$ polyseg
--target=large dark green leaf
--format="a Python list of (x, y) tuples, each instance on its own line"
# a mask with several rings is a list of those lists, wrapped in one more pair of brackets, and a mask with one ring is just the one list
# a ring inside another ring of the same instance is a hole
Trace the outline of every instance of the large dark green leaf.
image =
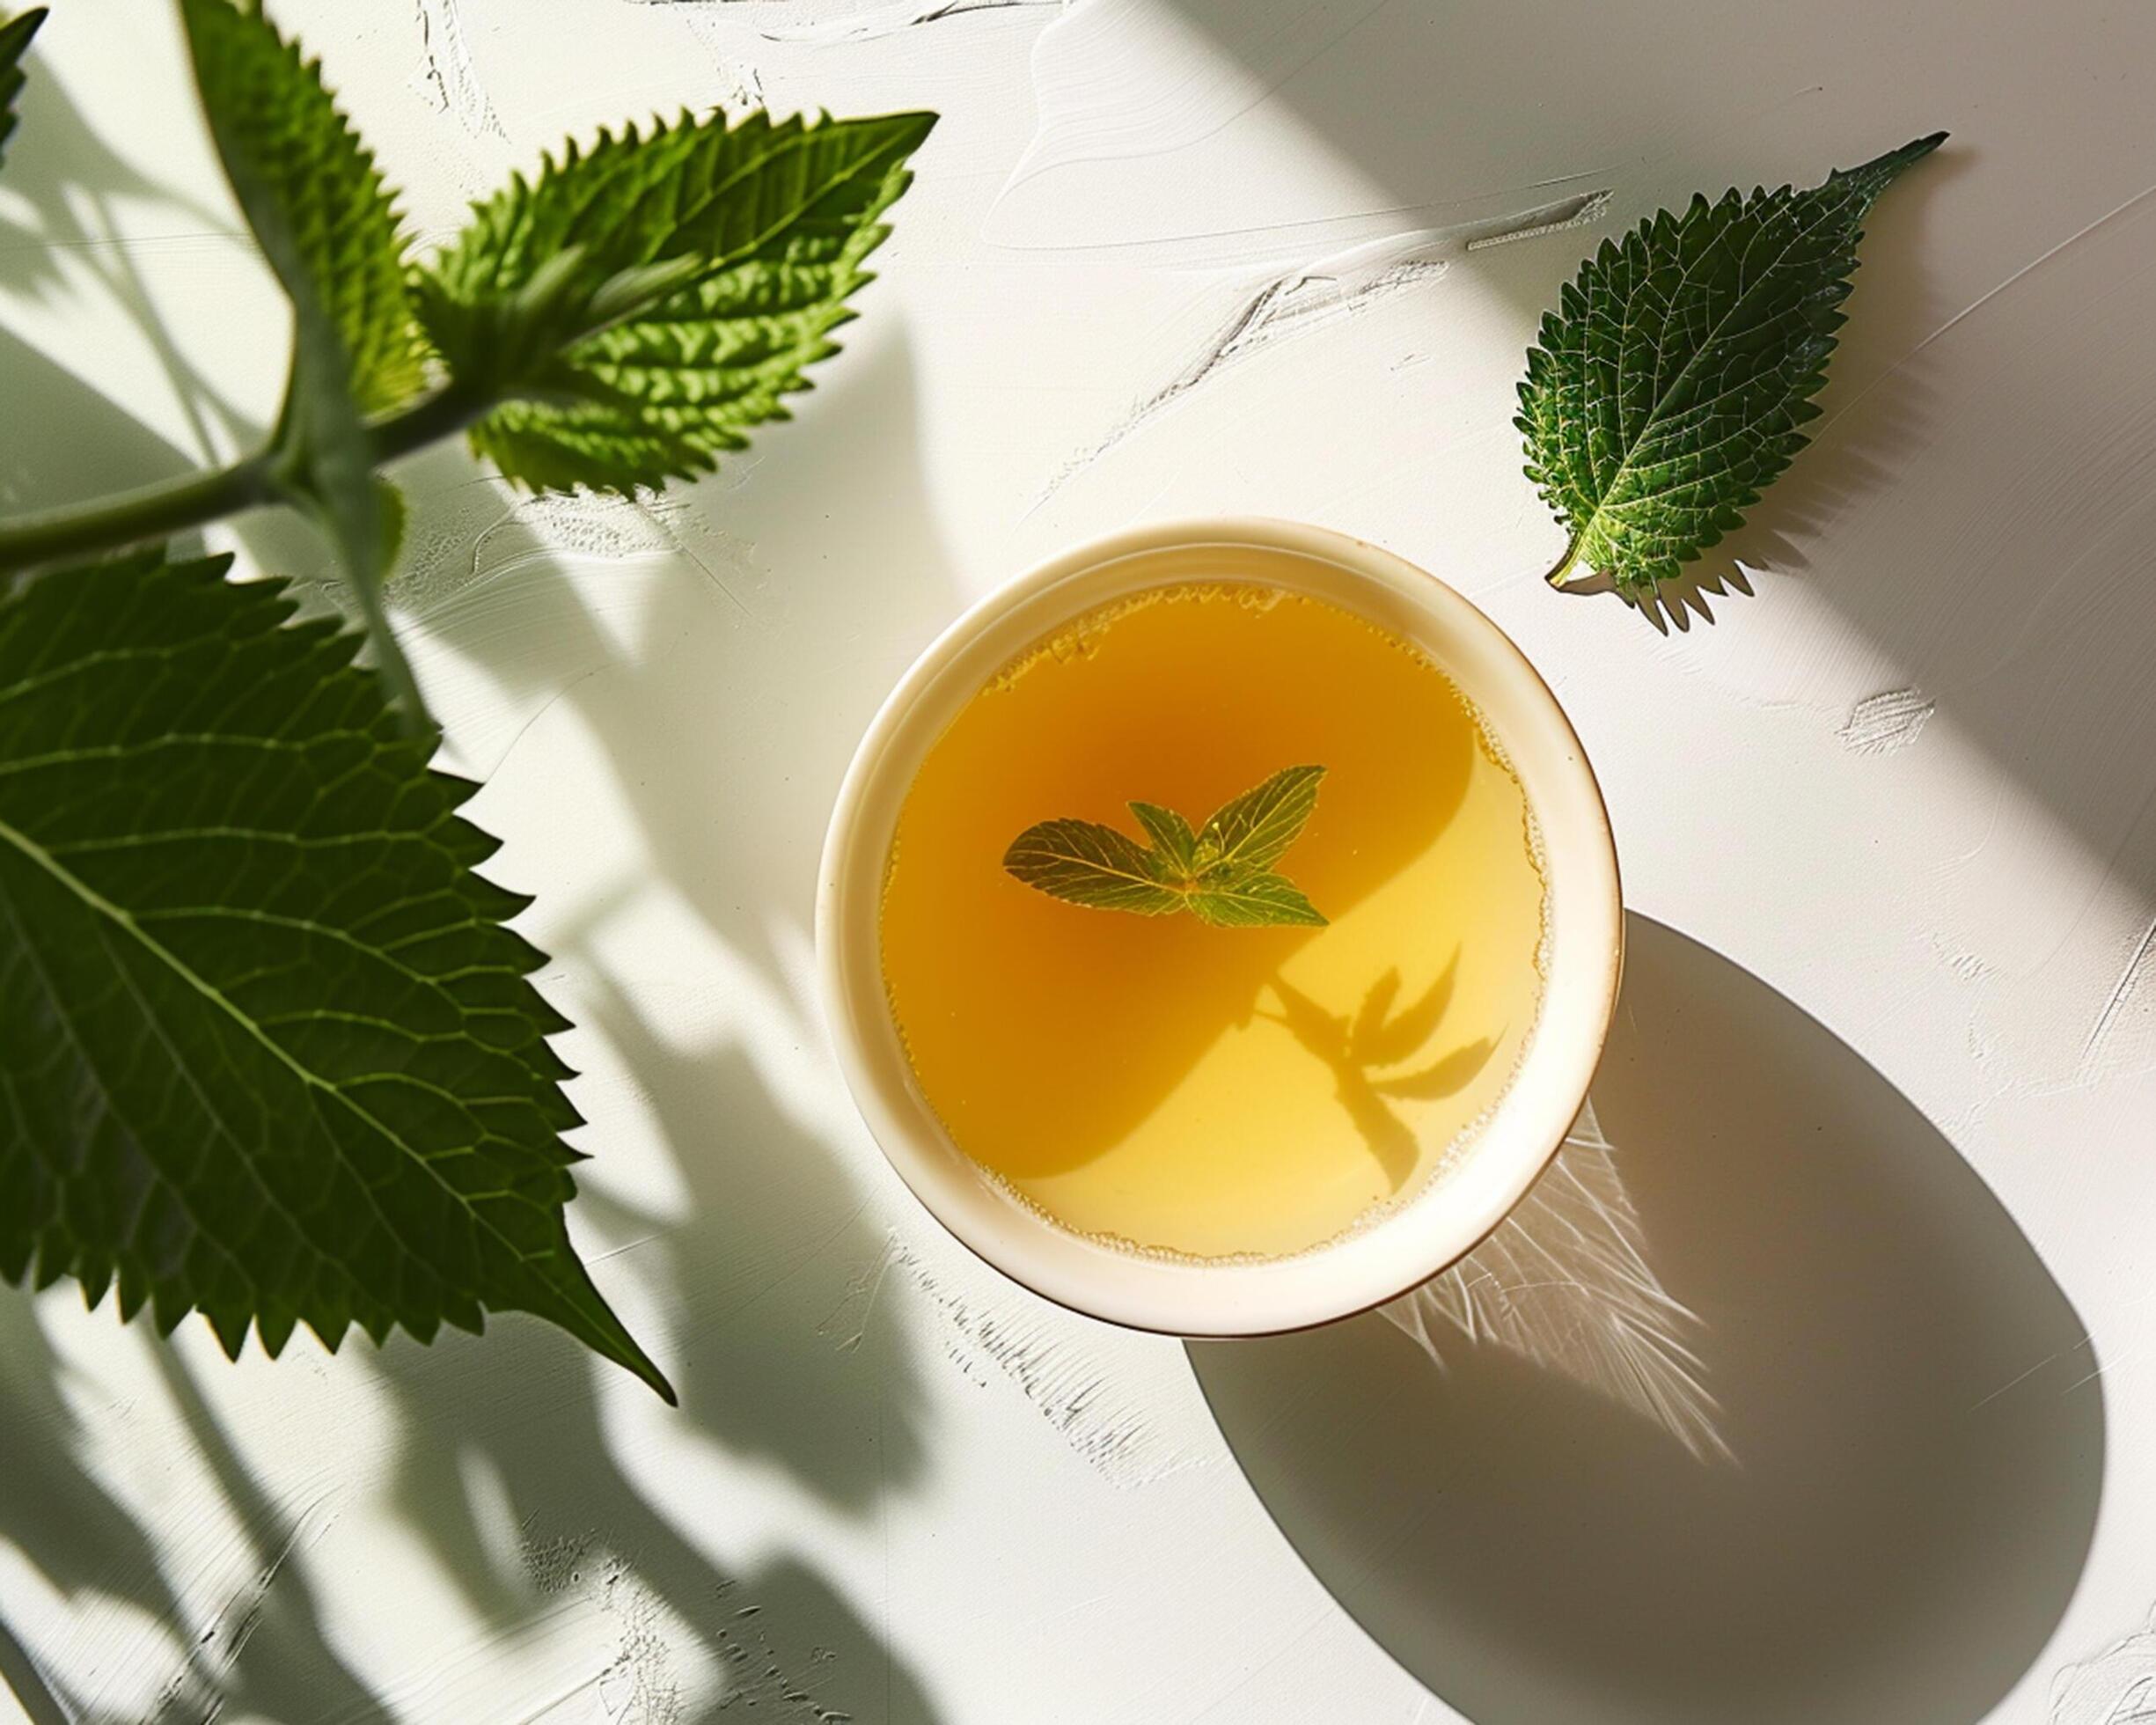
[(487, 1310), (524, 1310), (551, 1320), (671, 1397), (664, 1378), (608, 1309), (572, 1252), (562, 1217), (576, 1156), (559, 1134), (578, 1119), (559, 1087), (566, 1070), (543, 1039), (564, 1024), (525, 980), (542, 956), (502, 924), (526, 902), (474, 873), (495, 844), (456, 813), (473, 787), (427, 768), (428, 745), (400, 733), (374, 675), (352, 665), (356, 639), (319, 621), (294, 625), (278, 583), (230, 584), (224, 559), (167, 565), (148, 557), (23, 578), (0, 588), (0, 1275), (77, 1276), (93, 1303), (116, 1281), (123, 1318), (149, 1303), (162, 1330), (198, 1307), (236, 1354), (253, 1320), (271, 1354), (304, 1322), (334, 1347), (354, 1322), (379, 1340), (399, 1325), (424, 1340), (444, 1321), (478, 1330)]
[(722, 115), (602, 136), (588, 151), (572, 145), (530, 182), (521, 177), (476, 211), (459, 238), (416, 277), (422, 317), (456, 378), (481, 396), (516, 396), (474, 427), (473, 445), (512, 479), (533, 488), (590, 487), (626, 491), (709, 470), (720, 452), (746, 446), (745, 428), (784, 415), (781, 396), (808, 387), (803, 369), (836, 350), (829, 334), (852, 316), (846, 300), (870, 278), (862, 264), (888, 232), (878, 219), (910, 181), (905, 165), (935, 123), (928, 114), (775, 123), (759, 112), (730, 128)]
[(1806, 190), (1729, 192), (1715, 203), (1698, 196), (1681, 217), (1664, 210), (1618, 242), (1607, 241), (1561, 293), (1559, 310), (1545, 317), (1520, 392), (1528, 470), (1571, 538), (1553, 580), (1584, 564), (1632, 591), (1648, 590), (1733, 529), (1804, 444), (1851, 284), (1862, 224), (1875, 200), (1900, 172), (1944, 141), (1939, 132)]
[(0, 26), (0, 158), (18, 121), (15, 104), (26, 81), (19, 63), (48, 14), (46, 8), (39, 7), (22, 12)]

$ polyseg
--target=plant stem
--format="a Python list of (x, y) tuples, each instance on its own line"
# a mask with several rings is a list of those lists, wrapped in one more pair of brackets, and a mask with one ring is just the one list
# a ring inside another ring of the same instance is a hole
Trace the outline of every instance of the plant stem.
[(1554, 588), (1561, 590), (1567, 584), (1567, 579), (1577, 558), (1580, 547), (1580, 540), (1574, 539), (1568, 544), (1561, 559), (1545, 576), (1546, 582)]
[[(163, 538), (259, 506), (285, 501), (277, 481), (274, 455), (265, 450), (221, 469), (193, 473), (110, 497), (0, 521), (0, 574), (74, 560), (88, 560)], [(453, 383), (373, 422), (369, 428), (377, 466), (393, 460), (465, 429), (495, 403)]]
[(272, 500), (267, 458), (258, 455), (223, 469), (189, 474), (97, 502), (22, 516), (0, 525), (0, 571), (12, 571), (66, 560), (92, 557), (185, 530)]
[(444, 386), (369, 423), (375, 464), (379, 466), (463, 431), (503, 400), (454, 380)]

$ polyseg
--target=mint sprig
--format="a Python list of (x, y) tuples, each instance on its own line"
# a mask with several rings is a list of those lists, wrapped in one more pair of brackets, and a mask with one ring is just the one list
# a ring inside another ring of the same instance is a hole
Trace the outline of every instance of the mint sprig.
[(1150, 803), (1132, 801), (1130, 812), (1153, 841), (1148, 847), (1118, 828), (1084, 819), (1061, 818), (1037, 823), (1014, 840), (1002, 860), (1005, 869), (1024, 885), (1074, 905), (1156, 917), (1187, 911), (1215, 927), (1324, 926), (1327, 921), (1294, 883), (1273, 870), (1311, 818), (1324, 767), (1302, 766), (1285, 769), (1221, 806), (1197, 830), (1179, 813)]

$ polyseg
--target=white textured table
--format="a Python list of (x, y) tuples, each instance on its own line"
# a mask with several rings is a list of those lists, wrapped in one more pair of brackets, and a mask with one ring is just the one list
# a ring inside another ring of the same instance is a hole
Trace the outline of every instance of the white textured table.
[[(419, 522), (401, 593), (420, 667), (544, 948), (592, 1153), (572, 1224), (608, 1294), (685, 1392), (678, 1413), (542, 1326), (227, 1365), (195, 1323), (166, 1352), (61, 1288), (0, 1304), (0, 1655), (35, 1720), (835, 1721), (2111, 1721), (2141, 1717), (2156, 1679), (2156, 11), (2089, 0), (1824, 0), (1808, 7), (1263, 0), (279, 0), (361, 117), (425, 232), (562, 133), (681, 103), (943, 111), (846, 353), (747, 459), (648, 507), (515, 503), (458, 452), (411, 466)], [(855, 735), (902, 666), (966, 600), (1053, 547), (1140, 519), (1236, 510), (1312, 518), (1387, 544), (1461, 587), (1519, 640), (1566, 701), (1608, 789), (1633, 910), (1632, 966), (1595, 1118), (1520, 1225), (1408, 1313), (1269, 1343), (1197, 1348), (1108, 1332), (1023, 1296), (940, 1236), (865, 1139), (825, 1054), (810, 988), (810, 889), (823, 818)], [(1955, 137), (1879, 208), (1815, 447), (1729, 548), (1751, 576), (1661, 635), (1621, 605), (1544, 590), (1559, 539), (1521, 474), (1511, 391), (1537, 315), (1591, 243), (1699, 188), (1812, 178), (1940, 126)], [(142, 480), (248, 440), (273, 411), (284, 353), (275, 301), (199, 136), (166, 9), (148, 0), (59, 0), (0, 189), (0, 488), (18, 506)], [(300, 529), (258, 522), (241, 535), (260, 565), (322, 580), (327, 560)]]

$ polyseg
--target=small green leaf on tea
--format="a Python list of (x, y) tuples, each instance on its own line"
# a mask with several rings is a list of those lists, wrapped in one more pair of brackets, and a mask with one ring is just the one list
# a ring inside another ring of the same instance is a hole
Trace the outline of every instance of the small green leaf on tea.
[(1189, 895), (1189, 909), (1203, 921), (1215, 927), (1241, 928), (1272, 925), (1324, 926), (1327, 921), (1292, 882), (1276, 874), (1263, 872), (1216, 884), (1203, 885)]
[(1178, 813), (1148, 803), (1133, 801), (1127, 806), (1152, 840), (1161, 862), (1175, 879), (1187, 879), (1197, 872), (1197, 837), (1188, 821)]
[(1321, 766), (1300, 766), (1284, 769), (1222, 806), (1207, 819), (1199, 834), (1199, 854), (1206, 864), (1237, 871), (1268, 869), (1283, 856), (1299, 835), (1315, 809), (1319, 783), (1327, 770)]
[(1184, 894), (1160, 883), (1155, 872), (1151, 853), (1119, 830), (1093, 822), (1067, 818), (1042, 822), (1024, 831), (1009, 847), (1002, 862), (1007, 870), (1027, 885), (1073, 904), (1153, 915), (1168, 914), (1182, 907)]

